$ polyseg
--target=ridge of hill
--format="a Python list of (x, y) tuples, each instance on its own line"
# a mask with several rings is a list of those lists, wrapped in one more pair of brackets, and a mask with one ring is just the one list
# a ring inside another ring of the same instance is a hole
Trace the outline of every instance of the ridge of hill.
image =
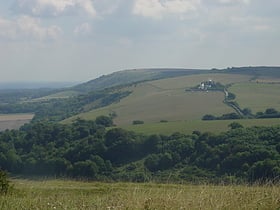
[(138, 82), (156, 80), (160, 79), (177, 77), (191, 75), (210, 73), (220, 73), (239, 74), (250, 75), (256, 77), (265, 76), (276, 77), (280, 77), (280, 67), (268, 66), (249, 66), (247, 67), (235, 67), (220, 69), (213, 68), (211, 69), (196, 69), (174, 68), (157, 68), (135, 69), (125, 70), (114, 72), (110, 74), (101, 76), (97, 78), (84, 83), (79, 84), (70, 88), (73, 91), (81, 92), (85, 92), (101, 90), (117, 86), (123, 86), (131, 84)]
[(135, 69), (118, 71), (107, 75), (102, 75), (102, 76), (84, 83), (75, 86), (71, 88), (72, 90), (82, 92), (96, 91), (99, 90), (106, 89), (117, 86), (122, 86), (127, 85), (138, 82), (145, 81), (155, 80), (159, 79), (190, 75), (196, 74), (200, 74), (204, 73), (210, 70), (202, 69), (191, 69), (169, 68), (154, 68), (152, 69)]

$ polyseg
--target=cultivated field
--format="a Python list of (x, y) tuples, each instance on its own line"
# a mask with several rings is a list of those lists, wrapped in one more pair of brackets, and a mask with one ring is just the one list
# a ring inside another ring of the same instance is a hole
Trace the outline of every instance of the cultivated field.
[(122, 128), (139, 133), (148, 134), (146, 135), (153, 134), (159, 134), (170, 135), (175, 132), (178, 132), (186, 134), (190, 134), (196, 130), (203, 132), (209, 132), (218, 134), (219, 133), (229, 130), (228, 125), (233, 122), (237, 122), (245, 127), (260, 126), (267, 126), (280, 125), (280, 118), (273, 119), (253, 119), (231, 120), (226, 120), (204, 121), (200, 120), (186, 121), (180, 121), (160, 123), (161, 122), (153, 123), (147, 123), (139, 125), (133, 125), (121, 126)]
[(4, 196), (0, 196), (0, 209), (34, 209), (38, 210), (45, 209), (78, 209), (83, 210), (85, 209), (92, 210), (96, 209), (101, 210), (116, 209), (120, 210), (124, 209), (133, 210), (141, 209), (145, 210), (152, 209), (172, 209), (176, 210), (183, 209), (213, 209), (217, 210), (221, 209), (236, 210), (242, 209), (246, 210), (255, 209), (280, 209), (280, 185), (254, 186), (225, 186), (178, 184), (165, 184), (145, 183), (141, 184), (125, 183), (109, 183), (87, 182), (61, 181), (57, 180), (41, 181), (13, 180), (15, 187), (14, 193)]
[(6, 115), (0, 115), (0, 131), (2, 131), (8, 129), (17, 129), (26, 123), (30, 122), (30, 121), (34, 116), (34, 114), (8, 114)]
[(249, 108), (255, 113), (259, 111), (265, 112), (264, 111), (268, 108), (274, 108), (278, 110), (280, 110), (280, 84), (275, 83), (275, 84), (249, 82), (245, 83), (238, 83), (229, 88), (229, 91), (234, 93), (235, 95), (236, 93), (236, 100), (242, 109), (243, 108)]
[[(107, 115), (114, 111), (117, 115), (113, 122), (119, 126), (131, 124), (133, 120), (141, 120), (147, 123), (153, 123), (158, 122), (161, 120), (175, 121), (188, 120), (199, 120), (206, 114), (211, 114), (219, 116), (226, 113), (234, 112), (234, 110), (223, 103), (224, 95), (222, 92), (196, 92), (186, 91), (186, 89), (197, 85), (201, 82), (209, 79), (226, 84), (237, 82), (249, 81), (251, 77), (246, 75), (216, 74), (205, 74), (201, 75), (196, 75), (179, 77), (159, 80), (141, 83), (130, 88), (133, 92), (132, 94), (115, 104), (78, 115), (80, 117), (86, 119), (94, 119), (100, 115)], [(71, 120), (78, 117), (76, 115), (75, 117), (70, 119)]]

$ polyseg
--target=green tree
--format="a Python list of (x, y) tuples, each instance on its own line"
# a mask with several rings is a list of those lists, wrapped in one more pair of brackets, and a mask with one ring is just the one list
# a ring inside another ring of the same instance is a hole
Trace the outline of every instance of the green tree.
[(7, 173), (4, 171), (0, 169), (0, 195), (3, 194), (7, 194), (8, 192), (11, 188), (10, 182), (8, 180)]
[(276, 114), (279, 112), (275, 109), (273, 108), (269, 108), (265, 110), (265, 114), (270, 115)]
[(98, 116), (95, 121), (96, 123), (96, 124), (105, 126), (106, 127), (114, 126), (113, 125), (113, 121), (111, 117), (105, 116), (101, 115), (103, 116)]
[(240, 123), (237, 122), (233, 122), (229, 124), (228, 127), (230, 127), (232, 129), (244, 128), (243, 127)]

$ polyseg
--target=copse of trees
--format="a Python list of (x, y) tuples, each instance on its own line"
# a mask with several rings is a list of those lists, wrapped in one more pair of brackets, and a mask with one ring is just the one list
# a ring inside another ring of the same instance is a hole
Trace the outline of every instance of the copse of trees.
[(237, 119), (241, 119), (242, 117), (236, 113), (234, 112), (230, 113), (224, 114), (221, 116), (219, 116), (217, 117), (213, 115), (209, 114), (204, 115), (202, 118), (202, 120), (222, 120)]
[[(280, 118), (280, 112), (273, 108), (268, 108), (263, 112), (258, 112), (254, 115), (251, 110), (250, 108), (243, 108), (245, 109), (240, 110), (240, 114), (241, 112), (243, 116), (239, 115), (236, 113), (232, 113), (224, 114), (221, 116), (219, 116), (217, 117), (211, 114), (207, 114), (202, 117), (202, 120), (223, 120), (234, 119), (251, 118), (255, 118), (259, 119), (266, 118)], [(235, 106), (239, 106), (235, 103)]]
[(259, 180), (277, 180), (280, 176), (280, 126), (272, 127), (260, 127), (244, 128), (239, 124), (234, 122), (229, 125), (230, 130), (221, 134), (203, 133), (195, 131), (190, 135), (175, 133), (169, 136), (161, 135), (145, 135), (139, 134), (119, 128), (106, 129), (108, 117), (99, 117), (102, 123), (95, 121), (87, 121), (79, 118), (72, 124), (66, 125), (45, 121), (35, 122), (24, 126), (19, 130), (7, 130), (0, 133), (0, 161), (1, 169), (16, 174), (51, 176), (76, 177), (91, 179), (105, 179), (135, 181), (145, 181), (151, 179), (187, 180), (189, 181), (205, 179), (212, 180), (228, 180), (229, 175), (232, 180), (253, 182)]

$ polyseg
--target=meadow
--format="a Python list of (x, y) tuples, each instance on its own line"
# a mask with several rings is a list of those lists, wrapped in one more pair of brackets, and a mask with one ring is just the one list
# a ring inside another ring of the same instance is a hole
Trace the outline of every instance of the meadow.
[(164, 209), (211, 209), (215, 210), (224, 209), (234, 210), (245, 209), (280, 209), (280, 185), (267, 185), (263, 186), (255, 185), (251, 186), (243, 185), (218, 185), (202, 184), (198, 185), (186, 184), (169, 184), (147, 183), (113, 183), (87, 182), (63, 180), (44, 180), (36, 181), (19, 179), (15, 179), (11, 181), (14, 185), (14, 190), (9, 194), (0, 196), (0, 209), (34, 209), (38, 210), (49, 209), (89, 209), (87, 210), (96, 209), (101, 210), (116, 209), (120, 210), (125, 209), (139, 210)]
[(159, 134), (170, 135), (175, 132), (178, 132), (186, 134), (191, 134), (193, 131), (198, 130), (202, 132), (210, 132), (218, 134), (219, 133), (224, 132), (230, 129), (229, 124), (233, 122), (237, 122), (241, 124), (241, 125), (245, 127), (260, 126), (266, 126), (270, 125), (271, 126), (280, 124), (280, 118), (275, 118), (273, 119), (250, 119), (228, 120), (224, 120), (204, 121), (200, 120), (186, 121), (162, 122), (152, 123), (146, 123), (138, 125), (127, 125), (121, 126), (122, 128), (139, 133), (148, 134), (146, 135), (153, 134)]
[(251, 82), (248, 82), (244, 83), (237, 83), (233, 85), (228, 90), (236, 95), (236, 100), (240, 107), (243, 108), (249, 108), (255, 113), (260, 111), (263, 112), (268, 108), (274, 108), (278, 110), (280, 110), (280, 98), (278, 97), (280, 94), (280, 84), (278, 83), (263, 83)]
[(0, 131), (2, 131), (8, 129), (17, 129), (19, 128), (26, 123), (30, 122), (30, 121), (34, 116), (34, 114), (1, 114), (0, 117)]

